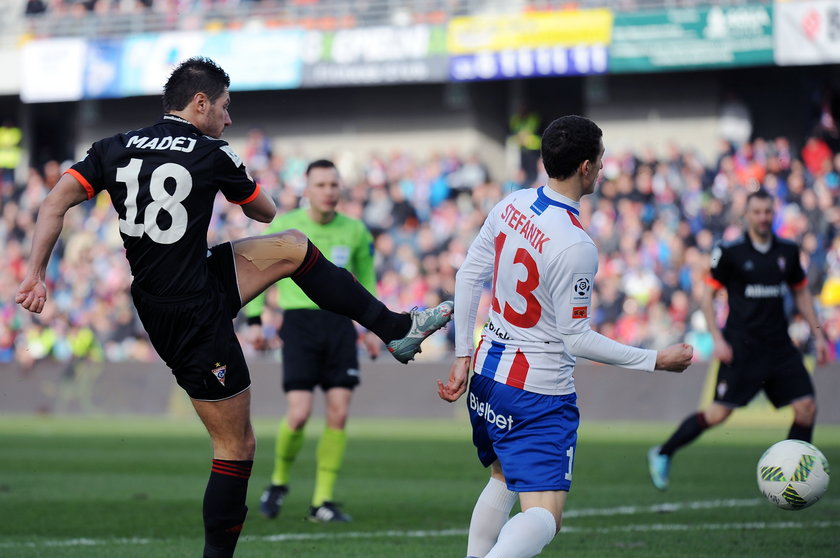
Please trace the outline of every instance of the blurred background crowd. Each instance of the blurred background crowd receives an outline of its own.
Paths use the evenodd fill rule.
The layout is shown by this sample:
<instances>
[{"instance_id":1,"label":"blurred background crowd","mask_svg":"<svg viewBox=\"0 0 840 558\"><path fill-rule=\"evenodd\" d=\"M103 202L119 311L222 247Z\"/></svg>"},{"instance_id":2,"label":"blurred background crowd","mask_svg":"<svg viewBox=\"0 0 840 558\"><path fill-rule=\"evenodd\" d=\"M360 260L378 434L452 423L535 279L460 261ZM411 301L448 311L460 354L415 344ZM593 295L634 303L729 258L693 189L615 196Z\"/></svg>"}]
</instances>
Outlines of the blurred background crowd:
<instances>
[{"instance_id":1,"label":"blurred background crowd","mask_svg":"<svg viewBox=\"0 0 840 558\"><path fill-rule=\"evenodd\" d=\"M581 221L601 251L592 324L598 331L626 343L657 349L683 339L695 346L698 360L711 357L712 343L697 302L713 244L741 235L746 195L761 184L774 194L777 205L775 231L802 246L802 262L835 356L840 348L840 163L836 126L830 121L802 146L793 146L785 137L757 138L738 144L722 139L717 158L705 161L691 146L673 143L661 154L642 147L636 151L615 151L605 136L607 149L599 190L582 200ZM488 211L509 191L541 185L546 179L538 161L535 174L521 169L514 180L492 176L480 153L440 152L421 156L397 149L360 157L347 153L305 153L284 148L282 140L267 137L255 128L238 149L250 172L276 199L280 213L298 206L304 182L303 173L309 160L326 156L336 161L346 188L340 211L363 220L374 233L379 296L389 307L399 310L431 305L453 296L455 274ZM52 299L40 317L19 310L14 303L14 291L23 274L38 207L68 162L52 161L18 179L6 168L0 193L0 343L0 362L17 362L27 368L42 359L116 361L157 359L135 314L129 294L130 277L114 213L105 193L71 211L47 274ZM261 233L266 226L246 219L239 207L219 198L210 230L209 244ZM276 330L283 318L271 293L262 324L272 341L267 357L278 358ZM452 331L439 337L421 356L439 359L451 350ZM809 330L800 319L792 320L792 337L807 351ZM246 347L248 329L242 319L238 325ZM479 315L487 315L485 299Z\"/></svg>"}]
</instances>

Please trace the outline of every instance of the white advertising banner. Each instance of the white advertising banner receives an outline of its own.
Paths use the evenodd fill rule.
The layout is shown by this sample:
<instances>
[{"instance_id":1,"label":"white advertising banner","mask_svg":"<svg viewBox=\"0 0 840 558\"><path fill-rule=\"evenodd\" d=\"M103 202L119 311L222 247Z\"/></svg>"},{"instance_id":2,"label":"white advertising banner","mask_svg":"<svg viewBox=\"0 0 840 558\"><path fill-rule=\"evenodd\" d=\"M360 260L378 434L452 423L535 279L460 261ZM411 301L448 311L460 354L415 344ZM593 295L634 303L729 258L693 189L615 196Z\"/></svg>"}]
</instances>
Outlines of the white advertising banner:
<instances>
[{"instance_id":1,"label":"white advertising banner","mask_svg":"<svg viewBox=\"0 0 840 558\"><path fill-rule=\"evenodd\" d=\"M775 4L774 31L774 59L777 65L814 65L840 62L840 0L802 0L797 2L780 1Z\"/></svg>"},{"instance_id":2,"label":"white advertising banner","mask_svg":"<svg viewBox=\"0 0 840 558\"><path fill-rule=\"evenodd\" d=\"M32 41L28 42L23 46L20 59L21 77L21 100L26 103L80 100L83 96L83 81L87 46L84 39L76 38L61 38Z\"/></svg>"}]
</instances>

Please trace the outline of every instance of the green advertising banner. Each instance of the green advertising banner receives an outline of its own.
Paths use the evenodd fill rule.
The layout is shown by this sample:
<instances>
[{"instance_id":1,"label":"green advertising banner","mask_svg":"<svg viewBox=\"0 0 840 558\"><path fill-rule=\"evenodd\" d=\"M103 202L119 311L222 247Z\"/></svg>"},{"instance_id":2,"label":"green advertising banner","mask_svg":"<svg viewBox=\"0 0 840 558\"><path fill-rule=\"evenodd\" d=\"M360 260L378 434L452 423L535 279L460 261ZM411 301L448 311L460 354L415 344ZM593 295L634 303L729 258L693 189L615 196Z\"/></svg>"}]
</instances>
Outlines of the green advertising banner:
<instances>
[{"instance_id":1,"label":"green advertising banner","mask_svg":"<svg viewBox=\"0 0 840 558\"><path fill-rule=\"evenodd\" d=\"M773 5L747 5L738 6L690 8L615 14L612 42L609 51L609 72L643 72L704 67L726 67L760 65L773 65Z\"/></svg>"}]
</instances>

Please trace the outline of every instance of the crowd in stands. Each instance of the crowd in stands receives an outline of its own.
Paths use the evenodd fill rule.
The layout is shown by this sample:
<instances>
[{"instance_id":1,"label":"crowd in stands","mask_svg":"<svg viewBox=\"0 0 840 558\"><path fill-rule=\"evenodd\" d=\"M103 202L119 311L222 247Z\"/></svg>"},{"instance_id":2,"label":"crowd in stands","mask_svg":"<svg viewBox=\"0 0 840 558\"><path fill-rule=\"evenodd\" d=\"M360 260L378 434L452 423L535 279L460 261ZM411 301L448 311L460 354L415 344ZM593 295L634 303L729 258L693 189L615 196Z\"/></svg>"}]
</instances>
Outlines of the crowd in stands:
<instances>
[{"instance_id":1,"label":"crowd in stands","mask_svg":"<svg viewBox=\"0 0 840 558\"><path fill-rule=\"evenodd\" d=\"M666 153L609 151L604 158L603 180L595 195L584 197L580 219L601 250L592 324L604 334L629 344L659 348L683 339L694 345L699 359L710 358L712 343L697 302L713 244L741 234L746 194L762 184L777 198L776 233L801 244L803 263L835 356L840 348L840 156L822 139L812 138L799 150L782 137L769 140L759 138L735 148L725 141L716 160L704 161L692 150L673 144ZM30 366L41 359L157 360L137 319L128 292L130 278L114 213L105 194L71 211L48 271L51 300L40 317L21 310L13 302L15 289L22 276L38 206L61 173L60 163L51 161L44 169L31 169L21 184L4 181L0 195L0 336L0 361ZM339 211L364 220L374 233L380 297L393 309L433 305L453 294L455 274L487 212L509 191L534 185L501 180L491 175L478 154L446 152L419 157L407 152L396 151L359 160L345 154L332 155L347 186ZM254 177L276 198L280 212L297 207L303 184L303 170L311 157L325 155L283 152L258 130L253 130L240 151ZM266 226L246 219L240 208L219 198L208 238L210 244L261 233ZM276 350L280 342L274 333L282 318L272 294L262 320ZM451 333L437 337L422 357L439 357L451 349ZM808 328L795 319L791 330L797 342L808 348ZM535 184L545 183L545 172L539 171ZM246 347L248 328L239 323ZM720 302L720 315L725 315L725 301ZM486 316L487 299L479 312Z\"/></svg>"}]
</instances>

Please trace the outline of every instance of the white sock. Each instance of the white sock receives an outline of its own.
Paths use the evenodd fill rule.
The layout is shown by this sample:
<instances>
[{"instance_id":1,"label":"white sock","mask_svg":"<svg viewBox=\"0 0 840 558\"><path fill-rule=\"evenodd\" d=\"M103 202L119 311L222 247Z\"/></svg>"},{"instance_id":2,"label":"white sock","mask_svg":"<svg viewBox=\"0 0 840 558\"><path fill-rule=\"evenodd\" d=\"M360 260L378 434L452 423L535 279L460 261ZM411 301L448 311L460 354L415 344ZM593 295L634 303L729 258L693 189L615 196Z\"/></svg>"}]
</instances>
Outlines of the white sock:
<instances>
[{"instance_id":1,"label":"white sock","mask_svg":"<svg viewBox=\"0 0 840 558\"><path fill-rule=\"evenodd\" d=\"M517 498L517 493L507 489L506 483L491 477L476 502L472 515L469 530L467 553L468 557L480 558L485 556L495 544L502 528L508 520L513 506Z\"/></svg>"},{"instance_id":2,"label":"white sock","mask_svg":"<svg viewBox=\"0 0 840 558\"><path fill-rule=\"evenodd\" d=\"M553 515L545 508L535 507L518 514L511 518L502 529L496 544L484 558L530 558L538 555L547 544L554 538L556 531L556 523Z\"/></svg>"}]
</instances>

